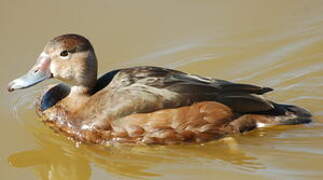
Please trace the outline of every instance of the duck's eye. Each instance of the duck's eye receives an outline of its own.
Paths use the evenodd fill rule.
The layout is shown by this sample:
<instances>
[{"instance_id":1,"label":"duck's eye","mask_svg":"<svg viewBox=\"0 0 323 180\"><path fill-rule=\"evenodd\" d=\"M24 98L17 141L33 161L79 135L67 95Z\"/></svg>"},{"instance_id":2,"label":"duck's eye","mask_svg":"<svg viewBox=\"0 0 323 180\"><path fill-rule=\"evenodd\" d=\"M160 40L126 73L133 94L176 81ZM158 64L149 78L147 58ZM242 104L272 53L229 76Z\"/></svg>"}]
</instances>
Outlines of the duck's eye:
<instances>
[{"instance_id":1,"label":"duck's eye","mask_svg":"<svg viewBox=\"0 0 323 180\"><path fill-rule=\"evenodd\" d=\"M66 50L65 50L61 52L60 55L61 57L65 57L69 55L69 52Z\"/></svg>"}]
</instances>

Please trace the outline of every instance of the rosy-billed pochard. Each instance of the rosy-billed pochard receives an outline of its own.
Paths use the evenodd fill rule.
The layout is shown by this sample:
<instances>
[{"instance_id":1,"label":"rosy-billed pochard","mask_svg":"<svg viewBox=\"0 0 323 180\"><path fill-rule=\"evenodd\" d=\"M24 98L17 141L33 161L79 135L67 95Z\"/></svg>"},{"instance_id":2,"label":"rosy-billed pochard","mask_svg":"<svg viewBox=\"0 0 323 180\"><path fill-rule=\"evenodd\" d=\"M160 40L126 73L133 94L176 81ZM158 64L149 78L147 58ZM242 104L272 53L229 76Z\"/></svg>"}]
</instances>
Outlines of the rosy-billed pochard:
<instances>
[{"instance_id":1,"label":"rosy-billed pochard","mask_svg":"<svg viewBox=\"0 0 323 180\"><path fill-rule=\"evenodd\" d=\"M273 90L270 88L253 85L236 83L212 78L208 78L164 68L143 66L120 69L111 71L97 79L97 59L91 43L84 37L74 34L65 34L50 40L38 58L37 62L27 74L9 83L8 90L12 91L29 87L50 78L54 78L64 82L50 87L41 95L36 104L38 113L45 124L77 141L91 143L104 144L118 142L152 144L165 144L185 142L201 142L241 133L263 126L309 123L311 119L311 114L302 108L291 105L278 104L264 98L260 95Z\"/></svg>"}]
</instances>

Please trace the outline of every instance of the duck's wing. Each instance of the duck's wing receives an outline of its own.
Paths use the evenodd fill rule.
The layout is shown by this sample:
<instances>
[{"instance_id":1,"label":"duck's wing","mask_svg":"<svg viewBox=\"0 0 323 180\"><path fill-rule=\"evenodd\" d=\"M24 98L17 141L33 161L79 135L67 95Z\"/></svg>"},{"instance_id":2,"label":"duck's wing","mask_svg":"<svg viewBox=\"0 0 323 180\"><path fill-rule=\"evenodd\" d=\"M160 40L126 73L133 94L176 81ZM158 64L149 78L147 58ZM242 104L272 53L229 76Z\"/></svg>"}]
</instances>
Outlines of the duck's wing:
<instances>
[{"instance_id":1,"label":"duck's wing","mask_svg":"<svg viewBox=\"0 0 323 180\"><path fill-rule=\"evenodd\" d=\"M194 101L203 101L208 100L220 102L232 108L236 112L248 113L249 112L255 112L272 110L273 106L270 102L264 99L261 95L265 93L274 90L267 87L262 87L254 85L246 84L240 84L222 80L211 78L207 78L196 75L189 74L176 71L173 71L167 81L170 81L165 88L170 90L190 97Z\"/></svg>"},{"instance_id":2,"label":"duck's wing","mask_svg":"<svg viewBox=\"0 0 323 180\"><path fill-rule=\"evenodd\" d=\"M206 101L214 101L219 102L228 106L235 112L241 113L260 112L269 111L274 108L271 102L266 100L259 95L263 94L272 90L271 88L257 86L246 84L239 84L217 79L201 77L201 76L189 74L174 70L157 67L137 67L118 70L118 73L113 73L113 77L110 83L95 95L100 101L109 102L101 108L107 109L111 112L118 113L118 117L132 113L149 112L155 111L160 109L173 108L190 105L197 102Z\"/></svg>"},{"instance_id":3,"label":"duck's wing","mask_svg":"<svg viewBox=\"0 0 323 180\"><path fill-rule=\"evenodd\" d=\"M273 89L266 87L262 87L254 85L246 84L234 83L227 81L217 79L209 78L204 78L197 75L183 74L176 74L175 77L181 81L170 86L167 88L173 91L186 94L192 96L192 99L199 101L202 100L211 100L215 101L220 102L232 108L233 111L241 113L263 112L272 110L274 107L271 102L264 99L261 95L266 93L272 91Z\"/></svg>"}]
</instances>

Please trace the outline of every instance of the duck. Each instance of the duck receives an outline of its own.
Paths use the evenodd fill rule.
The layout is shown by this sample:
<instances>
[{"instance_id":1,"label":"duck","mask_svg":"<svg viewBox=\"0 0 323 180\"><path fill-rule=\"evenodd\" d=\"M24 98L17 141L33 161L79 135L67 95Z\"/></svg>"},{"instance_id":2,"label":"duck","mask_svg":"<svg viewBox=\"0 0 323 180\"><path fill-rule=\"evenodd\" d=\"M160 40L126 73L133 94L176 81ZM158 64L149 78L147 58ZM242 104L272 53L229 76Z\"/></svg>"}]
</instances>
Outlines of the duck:
<instances>
[{"instance_id":1,"label":"duck","mask_svg":"<svg viewBox=\"0 0 323 180\"><path fill-rule=\"evenodd\" d=\"M302 124L312 122L311 113L305 109L297 106L276 103L261 96L273 90L272 88L233 82L191 74L176 70L161 67L143 66L124 68L113 70L97 78L98 67L96 55L93 47L89 40L83 36L76 34L63 34L52 39L48 42L39 56L35 65L24 75L12 81L8 85L9 92L30 87L48 79L54 78L62 82L47 87L37 99L35 105L37 114L44 123L55 131L77 142L93 144L111 144L115 143L148 144L200 143L245 133L254 129L270 126Z\"/></svg>"}]
</instances>

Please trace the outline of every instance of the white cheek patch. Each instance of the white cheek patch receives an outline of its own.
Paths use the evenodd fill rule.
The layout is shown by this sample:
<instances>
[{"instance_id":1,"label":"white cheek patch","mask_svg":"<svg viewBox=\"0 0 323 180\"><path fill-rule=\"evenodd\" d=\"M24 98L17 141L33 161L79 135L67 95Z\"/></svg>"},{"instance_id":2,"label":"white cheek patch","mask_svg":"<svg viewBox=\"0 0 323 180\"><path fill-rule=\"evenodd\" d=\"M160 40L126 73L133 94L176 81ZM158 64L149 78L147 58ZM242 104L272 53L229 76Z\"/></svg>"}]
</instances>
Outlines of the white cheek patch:
<instances>
[{"instance_id":1,"label":"white cheek patch","mask_svg":"<svg viewBox=\"0 0 323 180\"><path fill-rule=\"evenodd\" d=\"M51 63L50 66L50 70L51 72L54 76L55 78L55 75L59 74L58 73L58 68L56 64L55 63Z\"/></svg>"}]
</instances>

